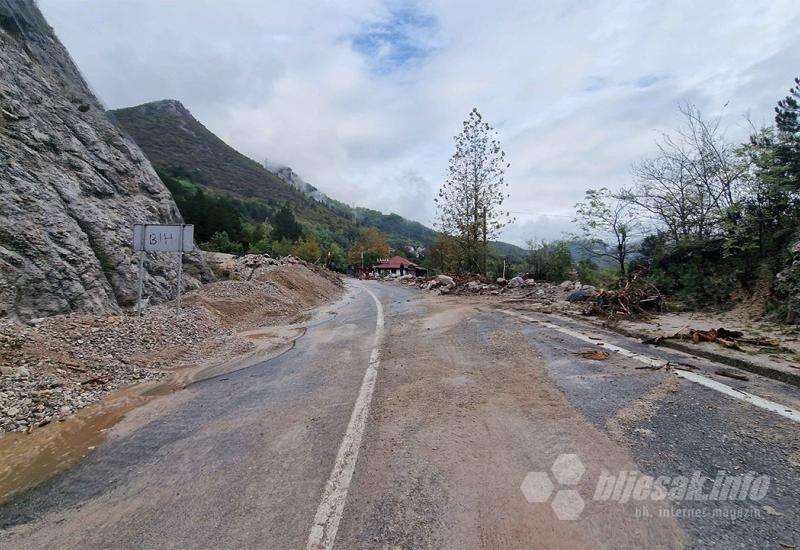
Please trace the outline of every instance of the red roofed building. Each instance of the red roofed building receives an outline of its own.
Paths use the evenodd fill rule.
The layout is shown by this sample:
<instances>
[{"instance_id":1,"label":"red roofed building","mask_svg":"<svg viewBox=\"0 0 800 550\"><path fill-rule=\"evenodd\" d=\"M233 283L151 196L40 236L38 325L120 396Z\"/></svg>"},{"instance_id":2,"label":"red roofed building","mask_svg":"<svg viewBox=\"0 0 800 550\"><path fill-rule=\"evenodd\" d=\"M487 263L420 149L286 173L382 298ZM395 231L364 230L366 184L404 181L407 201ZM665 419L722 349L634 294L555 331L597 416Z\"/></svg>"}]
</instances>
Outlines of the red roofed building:
<instances>
[{"instance_id":1,"label":"red roofed building","mask_svg":"<svg viewBox=\"0 0 800 550\"><path fill-rule=\"evenodd\" d=\"M382 276L400 276L408 274L418 276L426 275L427 269L416 264L407 259L400 256L395 256L385 260L383 260L379 263L372 266L372 270L375 275Z\"/></svg>"}]
</instances>

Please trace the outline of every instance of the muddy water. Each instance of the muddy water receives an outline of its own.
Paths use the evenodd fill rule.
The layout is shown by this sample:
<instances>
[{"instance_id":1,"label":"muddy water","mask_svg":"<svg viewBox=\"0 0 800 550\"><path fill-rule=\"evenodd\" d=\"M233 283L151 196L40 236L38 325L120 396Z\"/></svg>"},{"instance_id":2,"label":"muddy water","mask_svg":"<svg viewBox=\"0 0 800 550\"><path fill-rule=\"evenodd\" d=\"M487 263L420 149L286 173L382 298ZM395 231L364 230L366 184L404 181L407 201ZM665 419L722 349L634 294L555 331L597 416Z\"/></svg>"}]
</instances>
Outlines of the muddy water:
<instances>
[{"instance_id":1,"label":"muddy water","mask_svg":"<svg viewBox=\"0 0 800 550\"><path fill-rule=\"evenodd\" d=\"M143 384L114 391L103 400L81 410L63 422L53 423L37 429L29 434L13 433L0 436L0 503L5 502L15 495L34 486L77 463L105 439L108 430L124 417L127 412L161 395L169 394L177 389L172 380L164 382Z\"/></svg>"},{"instance_id":2,"label":"muddy water","mask_svg":"<svg viewBox=\"0 0 800 550\"><path fill-rule=\"evenodd\" d=\"M37 429L28 434L14 433L0 435L0 503L5 502L24 491L75 465L105 440L111 428L123 419L128 412L149 402L158 397L171 394L195 382L255 365L292 349L296 340L305 333L305 327L292 326L288 327L273 327L241 332L255 344L254 349L245 355L197 367L175 369L169 379L157 382L151 382L116 390L99 402L82 409L62 422L52 423Z\"/></svg>"}]
</instances>

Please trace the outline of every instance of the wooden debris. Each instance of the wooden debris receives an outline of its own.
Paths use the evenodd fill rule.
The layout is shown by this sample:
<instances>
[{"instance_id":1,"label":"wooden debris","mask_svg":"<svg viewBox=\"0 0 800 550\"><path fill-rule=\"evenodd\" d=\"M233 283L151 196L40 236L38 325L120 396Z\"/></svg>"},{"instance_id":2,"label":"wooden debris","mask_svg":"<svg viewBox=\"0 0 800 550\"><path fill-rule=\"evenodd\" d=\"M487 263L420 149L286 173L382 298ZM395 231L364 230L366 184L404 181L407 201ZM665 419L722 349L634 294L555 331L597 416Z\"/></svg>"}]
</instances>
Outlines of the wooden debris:
<instances>
[{"instance_id":1,"label":"wooden debris","mask_svg":"<svg viewBox=\"0 0 800 550\"><path fill-rule=\"evenodd\" d=\"M668 365L677 370L691 371L699 369L697 366L686 363L676 362L670 362Z\"/></svg>"},{"instance_id":2,"label":"wooden debris","mask_svg":"<svg viewBox=\"0 0 800 550\"><path fill-rule=\"evenodd\" d=\"M600 292L589 313L593 313L607 317L611 322L622 318L633 319L648 318L652 313L660 310L662 303L662 295L656 287L646 281L647 268L641 268L619 281L617 290L605 290Z\"/></svg>"},{"instance_id":3,"label":"wooden debris","mask_svg":"<svg viewBox=\"0 0 800 550\"><path fill-rule=\"evenodd\" d=\"M635 370L654 370L652 371L660 370L665 367L669 368L669 363L665 363L665 364L653 366L645 366L647 365L639 366L635 367Z\"/></svg>"}]
</instances>

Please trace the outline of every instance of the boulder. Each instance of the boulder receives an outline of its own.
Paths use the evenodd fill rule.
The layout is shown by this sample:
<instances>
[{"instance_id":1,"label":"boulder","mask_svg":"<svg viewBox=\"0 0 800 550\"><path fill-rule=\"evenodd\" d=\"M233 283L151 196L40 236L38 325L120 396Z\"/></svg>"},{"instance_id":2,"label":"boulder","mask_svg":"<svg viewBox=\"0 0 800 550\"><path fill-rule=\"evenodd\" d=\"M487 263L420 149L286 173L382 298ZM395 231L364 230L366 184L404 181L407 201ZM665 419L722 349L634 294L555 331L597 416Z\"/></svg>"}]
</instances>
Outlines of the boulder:
<instances>
[{"instance_id":1,"label":"boulder","mask_svg":"<svg viewBox=\"0 0 800 550\"><path fill-rule=\"evenodd\" d=\"M431 290L440 284L438 282L435 278L423 284L421 288L424 290Z\"/></svg>"},{"instance_id":2,"label":"boulder","mask_svg":"<svg viewBox=\"0 0 800 550\"><path fill-rule=\"evenodd\" d=\"M566 300L573 303L586 301L592 297L591 293L585 289L581 288L570 293Z\"/></svg>"},{"instance_id":3,"label":"boulder","mask_svg":"<svg viewBox=\"0 0 800 550\"><path fill-rule=\"evenodd\" d=\"M455 284L454 280L450 277L446 275L440 274L442 275L438 275L436 280L441 284L450 287L455 285Z\"/></svg>"},{"instance_id":4,"label":"boulder","mask_svg":"<svg viewBox=\"0 0 800 550\"><path fill-rule=\"evenodd\" d=\"M498 277L496 280L496 284L502 286L506 285L507 281L506 279L502 277Z\"/></svg>"},{"instance_id":5,"label":"boulder","mask_svg":"<svg viewBox=\"0 0 800 550\"><path fill-rule=\"evenodd\" d=\"M525 284L524 278L517 276L508 281L507 286L509 288L516 288L521 286Z\"/></svg>"}]
</instances>

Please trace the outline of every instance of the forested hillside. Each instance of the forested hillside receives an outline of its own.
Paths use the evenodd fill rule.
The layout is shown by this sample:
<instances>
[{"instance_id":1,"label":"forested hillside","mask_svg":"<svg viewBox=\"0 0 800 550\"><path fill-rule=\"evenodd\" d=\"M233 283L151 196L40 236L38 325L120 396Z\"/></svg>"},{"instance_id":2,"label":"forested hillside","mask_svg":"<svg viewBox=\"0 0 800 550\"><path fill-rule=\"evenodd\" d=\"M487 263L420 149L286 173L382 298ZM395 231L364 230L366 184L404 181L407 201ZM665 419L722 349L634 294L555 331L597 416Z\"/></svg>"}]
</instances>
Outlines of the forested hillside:
<instances>
[{"instance_id":1,"label":"forested hillside","mask_svg":"<svg viewBox=\"0 0 800 550\"><path fill-rule=\"evenodd\" d=\"M394 213L386 214L366 208L352 207L330 198L321 203L287 182L284 174L276 174L232 148L204 126L177 100L163 100L113 111L118 123L142 148L174 195L182 213L198 227L198 241L207 242L215 233L224 231L232 242L233 249L247 251L250 246L271 234L274 216L282 206L288 205L307 234L313 234L323 247L345 249L353 245L366 228L376 228L384 234L389 245L403 254L410 247L429 247L437 235L432 229ZM516 246L493 242L501 256L514 256L523 252Z\"/></svg>"}]
</instances>

